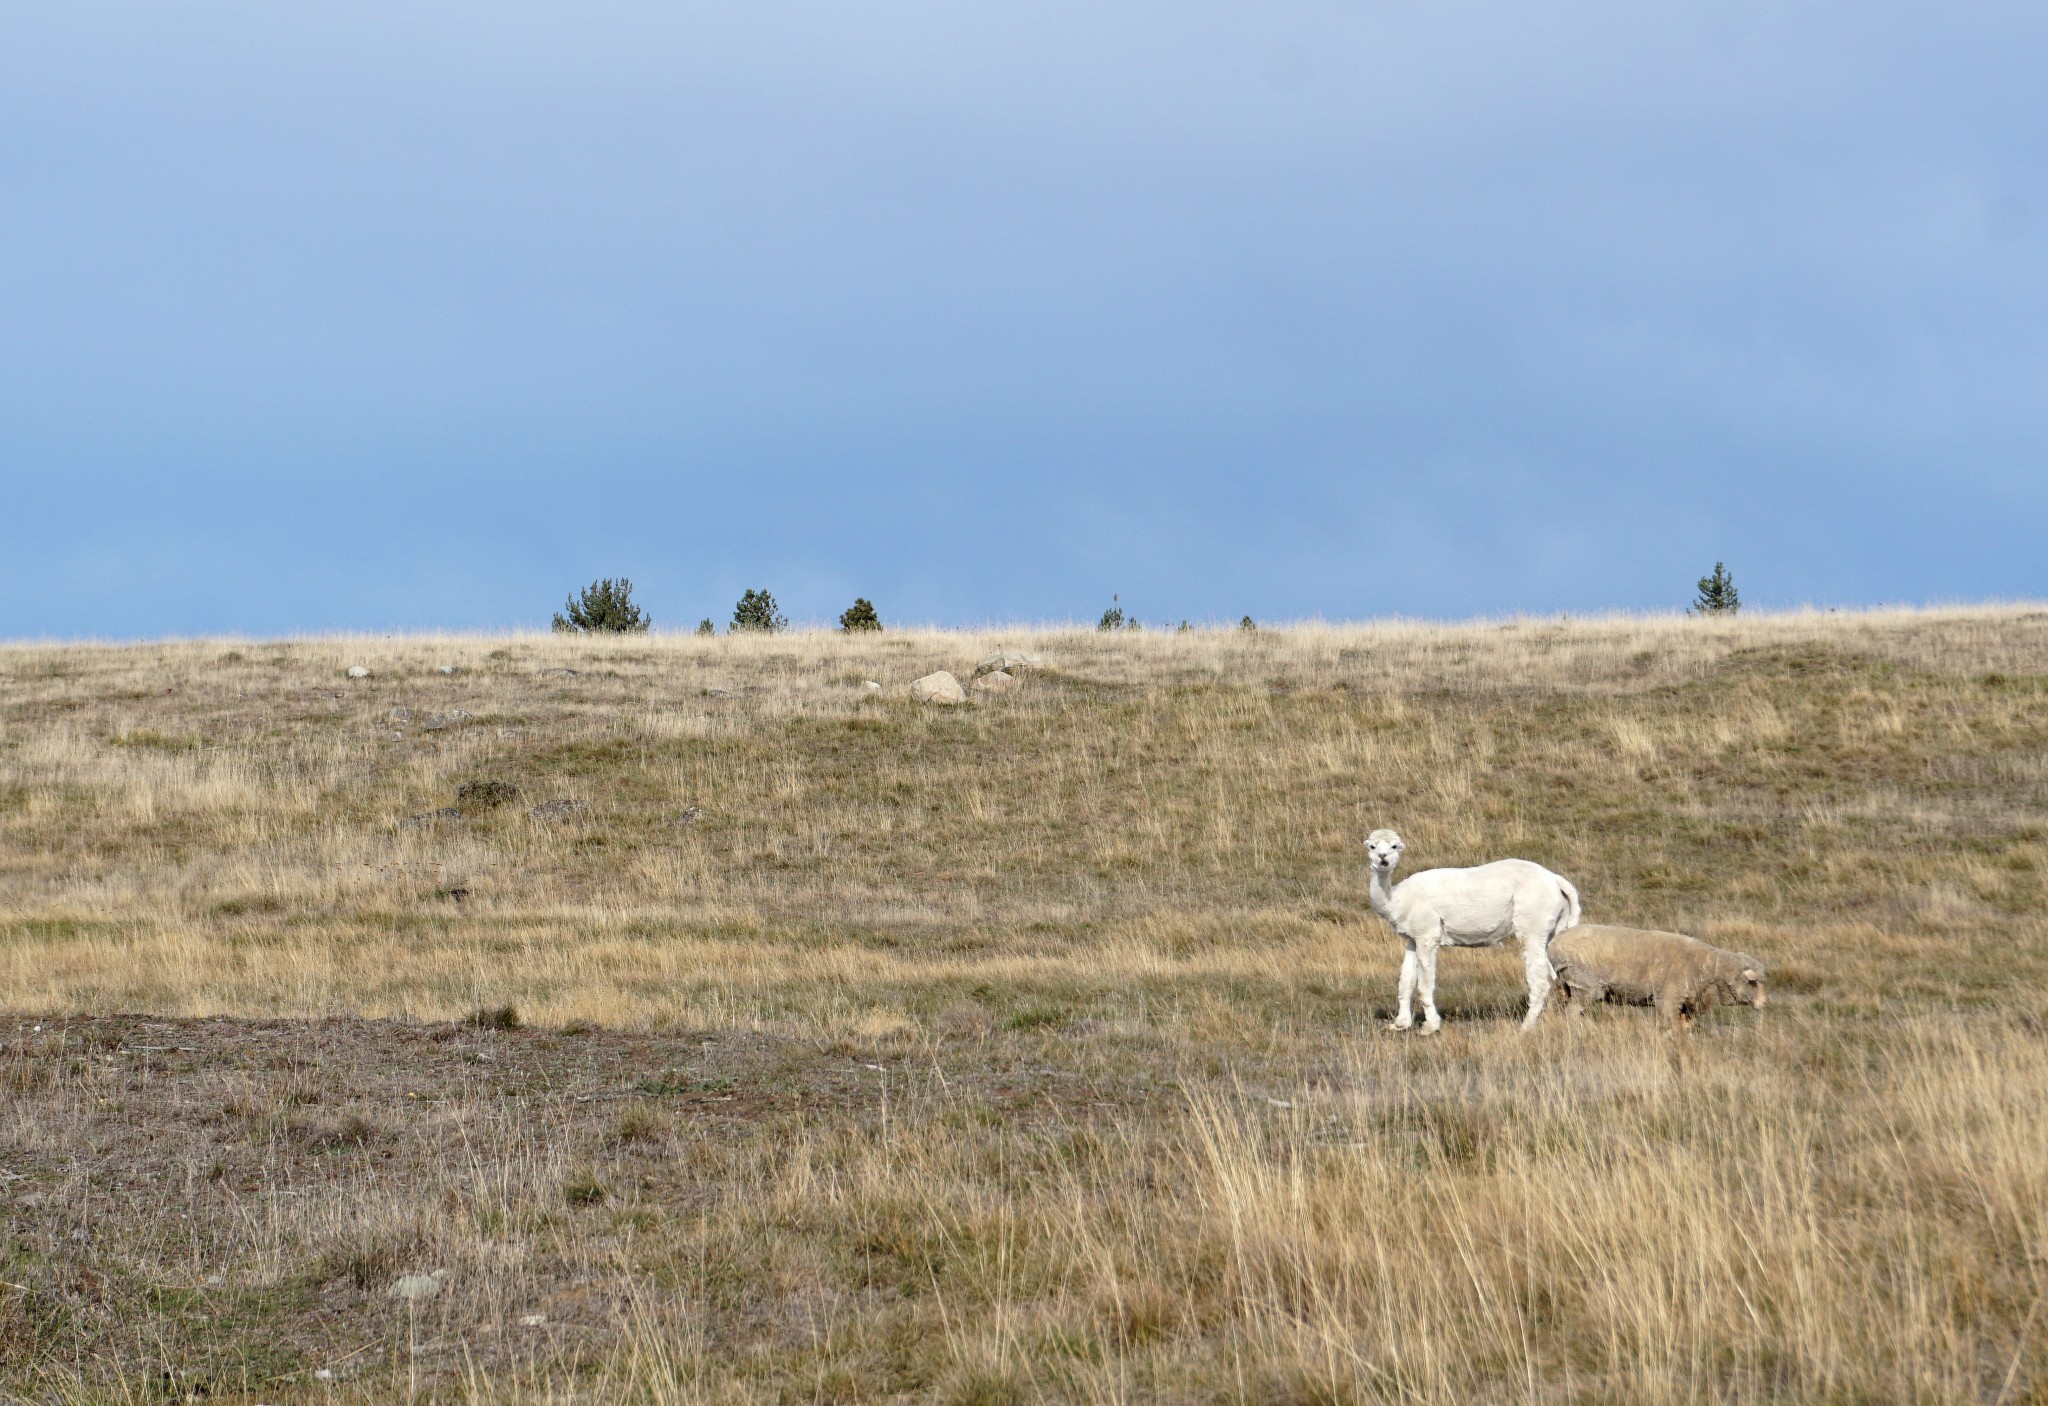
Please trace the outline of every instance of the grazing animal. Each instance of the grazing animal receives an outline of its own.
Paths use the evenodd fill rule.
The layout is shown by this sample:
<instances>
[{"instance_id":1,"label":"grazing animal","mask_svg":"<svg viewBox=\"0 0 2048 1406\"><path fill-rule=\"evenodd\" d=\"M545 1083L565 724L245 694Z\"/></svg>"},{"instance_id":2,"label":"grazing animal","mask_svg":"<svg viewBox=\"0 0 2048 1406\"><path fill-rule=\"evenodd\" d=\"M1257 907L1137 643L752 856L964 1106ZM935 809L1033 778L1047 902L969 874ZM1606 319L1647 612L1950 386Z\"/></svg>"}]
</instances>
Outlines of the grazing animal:
<instances>
[{"instance_id":1,"label":"grazing animal","mask_svg":"<svg viewBox=\"0 0 2048 1406\"><path fill-rule=\"evenodd\" d=\"M1761 1008L1766 1004L1764 964L1745 954L1723 950L1681 933L1589 924L1554 939L1549 950L1558 986L1573 1016L1582 1015L1587 1006L1602 999L1627 1004L1653 1004L1674 1030L1689 1028L1690 1019L1699 1010L1726 1001Z\"/></svg>"},{"instance_id":2,"label":"grazing animal","mask_svg":"<svg viewBox=\"0 0 2048 1406\"><path fill-rule=\"evenodd\" d=\"M1399 978L1399 1009L1390 1029L1411 1029L1414 997L1419 993L1424 1015L1424 1033L1435 1033L1442 1025L1434 1000L1438 951L1445 946L1492 946L1514 936L1521 946L1530 1004L1521 1029L1529 1030L1541 1014L1553 982L1548 948L1554 936L1580 922L1580 895L1569 881L1530 860L1506 859L1471 868L1447 868L1422 871L1393 886L1390 878L1406 847L1394 830L1377 828L1365 841L1371 868L1369 902L1373 911L1392 926L1406 945Z\"/></svg>"}]
</instances>

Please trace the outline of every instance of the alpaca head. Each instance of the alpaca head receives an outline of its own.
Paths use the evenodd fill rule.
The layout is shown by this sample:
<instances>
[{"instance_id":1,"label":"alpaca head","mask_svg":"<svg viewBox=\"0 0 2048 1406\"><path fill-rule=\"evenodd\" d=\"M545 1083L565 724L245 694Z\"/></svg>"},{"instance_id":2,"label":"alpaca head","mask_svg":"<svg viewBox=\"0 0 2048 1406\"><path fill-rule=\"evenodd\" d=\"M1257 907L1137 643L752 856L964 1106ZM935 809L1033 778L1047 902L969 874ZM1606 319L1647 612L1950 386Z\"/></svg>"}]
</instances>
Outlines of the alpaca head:
<instances>
[{"instance_id":1,"label":"alpaca head","mask_svg":"<svg viewBox=\"0 0 2048 1406\"><path fill-rule=\"evenodd\" d=\"M1390 874L1400 861L1406 845L1395 831L1383 828L1374 830L1366 839L1365 844L1371 866L1376 873Z\"/></svg>"}]
</instances>

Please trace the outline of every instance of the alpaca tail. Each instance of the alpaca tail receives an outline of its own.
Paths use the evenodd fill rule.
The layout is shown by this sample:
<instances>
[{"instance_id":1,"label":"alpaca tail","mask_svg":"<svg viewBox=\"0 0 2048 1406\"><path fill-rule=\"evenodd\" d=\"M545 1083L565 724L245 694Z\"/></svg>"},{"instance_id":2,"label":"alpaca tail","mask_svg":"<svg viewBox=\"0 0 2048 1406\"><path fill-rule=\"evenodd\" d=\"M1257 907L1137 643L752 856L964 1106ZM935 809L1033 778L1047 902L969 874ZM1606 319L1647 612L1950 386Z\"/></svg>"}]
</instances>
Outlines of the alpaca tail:
<instances>
[{"instance_id":1,"label":"alpaca tail","mask_svg":"<svg viewBox=\"0 0 2048 1406\"><path fill-rule=\"evenodd\" d=\"M1552 934L1553 939L1557 934L1577 926L1580 922L1582 915L1580 896L1576 886L1559 876L1558 883L1566 902L1565 910Z\"/></svg>"}]
</instances>

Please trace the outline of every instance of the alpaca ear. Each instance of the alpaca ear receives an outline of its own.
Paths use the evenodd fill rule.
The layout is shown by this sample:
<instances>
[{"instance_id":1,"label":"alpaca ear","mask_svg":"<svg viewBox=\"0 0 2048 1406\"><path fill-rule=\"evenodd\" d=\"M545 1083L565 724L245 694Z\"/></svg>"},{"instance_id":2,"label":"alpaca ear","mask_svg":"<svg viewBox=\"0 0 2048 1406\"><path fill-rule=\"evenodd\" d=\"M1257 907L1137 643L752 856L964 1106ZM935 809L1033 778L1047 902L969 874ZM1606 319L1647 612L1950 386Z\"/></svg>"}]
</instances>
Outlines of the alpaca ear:
<instances>
[{"instance_id":1,"label":"alpaca ear","mask_svg":"<svg viewBox=\"0 0 2048 1406\"><path fill-rule=\"evenodd\" d=\"M1744 981L1755 982L1762 980L1763 974L1755 968L1745 968L1742 973Z\"/></svg>"}]
</instances>

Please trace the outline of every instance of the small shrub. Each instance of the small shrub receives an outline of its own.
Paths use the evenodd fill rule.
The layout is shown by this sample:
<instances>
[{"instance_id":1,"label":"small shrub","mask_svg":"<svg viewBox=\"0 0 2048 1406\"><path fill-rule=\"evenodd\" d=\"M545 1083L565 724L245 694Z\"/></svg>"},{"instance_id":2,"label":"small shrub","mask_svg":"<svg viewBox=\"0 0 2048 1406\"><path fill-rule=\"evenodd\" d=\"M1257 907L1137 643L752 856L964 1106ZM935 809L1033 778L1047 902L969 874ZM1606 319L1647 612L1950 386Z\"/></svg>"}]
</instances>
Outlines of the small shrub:
<instances>
[{"instance_id":1,"label":"small shrub","mask_svg":"<svg viewBox=\"0 0 2048 1406\"><path fill-rule=\"evenodd\" d=\"M1008 1372L1000 1370L976 1369L966 1373L948 1385L940 1398L949 1406L1022 1406L1032 1398L1024 1384Z\"/></svg>"},{"instance_id":2,"label":"small shrub","mask_svg":"<svg viewBox=\"0 0 2048 1406\"><path fill-rule=\"evenodd\" d=\"M496 1007L483 1007L473 1012L465 1019L465 1023L479 1029L510 1032L521 1028L521 1019L513 1005L507 1004Z\"/></svg>"},{"instance_id":3,"label":"small shrub","mask_svg":"<svg viewBox=\"0 0 2048 1406\"><path fill-rule=\"evenodd\" d=\"M566 633L582 632L623 633L646 632L652 621L631 599L632 583L628 578L604 578L584 588L580 600L573 595L566 600L564 611L553 616L553 630Z\"/></svg>"},{"instance_id":4,"label":"small shrub","mask_svg":"<svg viewBox=\"0 0 2048 1406\"><path fill-rule=\"evenodd\" d=\"M366 1147L380 1136L380 1129L361 1115L351 1113L332 1123L321 1122L291 1125L287 1131L312 1152L335 1152Z\"/></svg>"},{"instance_id":5,"label":"small shrub","mask_svg":"<svg viewBox=\"0 0 2048 1406\"><path fill-rule=\"evenodd\" d=\"M1118 1345L1127 1348L1149 1344L1171 1336L1181 1318L1181 1303L1156 1286L1144 1283L1120 1285L1116 1292L1102 1294L1098 1301L1111 1336Z\"/></svg>"},{"instance_id":6,"label":"small shrub","mask_svg":"<svg viewBox=\"0 0 2048 1406\"><path fill-rule=\"evenodd\" d=\"M1113 594L1112 605L1103 612L1096 627L1099 632L1110 632L1126 628L1128 623L1127 617L1120 605L1120 597Z\"/></svg>"},{"instance_id":7,"label":"small shrub","mask_svg":"<svg viewBox=\"0 0 2048 1406\"><path fill-rule=\"evenodd\" d=\"M694 634L700 636L715 636L716 630L714 623L707 617L700 620Z\"/></svg>"},{"instance_id":8,"label":"small shrub","mask_svg":"<svg viewBox=\"0 0 2048 1406\"><path fill-rule=\"evenodd\" d=\"M466 812L495 809L516 800L519 794L519 788L512 783L491 779L466 782L459 786L457 792L458 807Z\"/></svg>"},{"instance_id":9,"label":"small shrub","mask_svg":"<svg viewBox=\"0 0 2048 1406\"><path fill-rule=\"evenodd\" d=\"M1697 583L1697 593L1689 613L1699 615L1723 613L1734 614L1740 610L1739 593L1724 563L1717 561L1712 573L1699 579Z\"/></svg>"},{"instance_id":10,"label":"small shrub","mask_svg":"<svg viewBox=\"0 0 2048 1406\"><path fill-rule=\"evenodd\" d=\"M670 1131L670 1121L656 1108L650 1104L636 1102L629 1105L620 1112L615 1138L621 1143L641 1143L658 1141Z\"/></svg>"},{"instance_id":11,"label":"small shrub","mask_svg":"<svg viewBox=\"0 0 2048 1406\"><path fill-rule=\"evenodd\" d=\"M735 606L731 627L733 631L772 633L787 629L789 621L780 612L775 598L769 591L748 589Z\"/></svg>"},{"instance_id":12,"label":"small shrub","mask_svg":"<svg viewBox=\"0 0 2048 1406\"><path fill-rule=\"evenodd\" d=\"M430 1242L419 1225L379 1226L357 1225L340 1237L340 1242L324 1251L313 1264L311 1275L315 1282L345 1281L360 1290L382 1289L393 1276L429 1257Z\"/></svg>"},{"instance_id":13,"label":"small shrub","mask_svg":"<svg viewBox=\"0 0 2048 1406\"><path fill-rule=\"evenodd\" d=\"M1013 1031L1027 1031L1066 1024L1071 1013L1063 1007L1048 1005L1033 1005L1020 1010L1011 1016L1006 1022L1006 1028Z\"/></svg>"},{"instance_id":14,"label":"small shrub","mask_svg":"<svg viewBox=\"0 0 2048 1406\"><path fill-rule=\"evenodd\" d=\"M851 606L839 616L839 624L842 631L847 633L862 632L880 632L883 627L872 603L865 598L857 598Z\"/></svg>"},{"instance_id":15,"label":"small shrub","mask_svg":"<svg viewBox=\"0 0 2048 1406\"><path fill-rule=\"evenodd\" d=\"M1258 627L1253 618L1248 614L1242 617L1238 625L1239 630L1246 633L1255 633Z\"/></svg>"},{"instance_id":16,"label":"small shrub","mask_svg":"<svg viewBox=\"0 0 2048 1406\"><path fill-rule=\"evenodd\" d=\"M564 1183L563 1194L565 1202L572 1207L589 1207L602 1204L608 1197L609 1189L594 1171L585 1171L572 1176Z\"/></svg>"}]
</instances>

